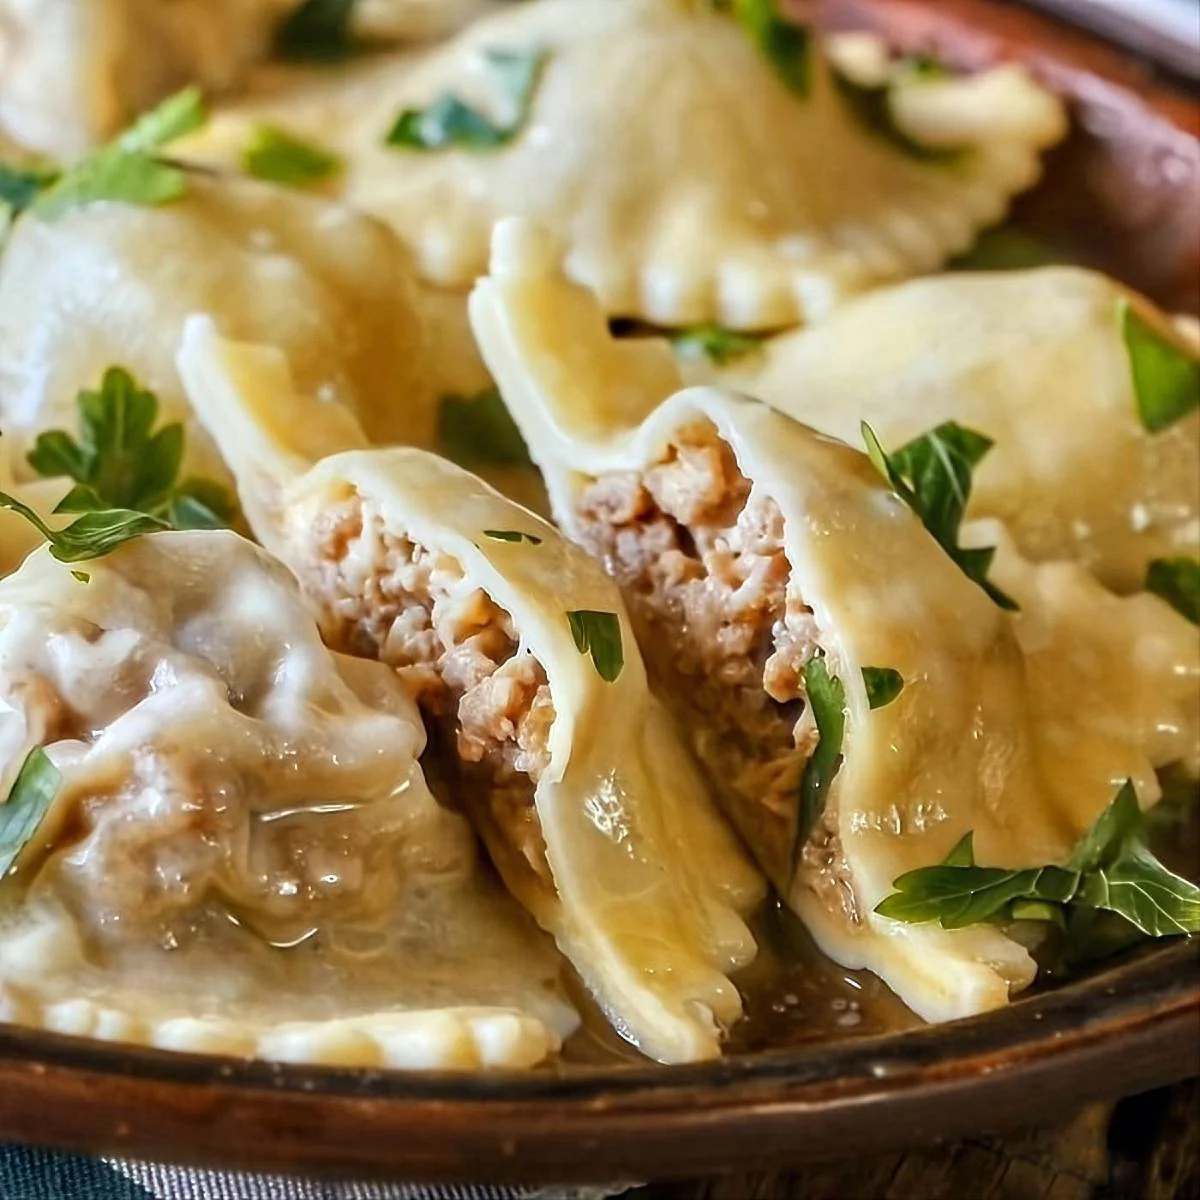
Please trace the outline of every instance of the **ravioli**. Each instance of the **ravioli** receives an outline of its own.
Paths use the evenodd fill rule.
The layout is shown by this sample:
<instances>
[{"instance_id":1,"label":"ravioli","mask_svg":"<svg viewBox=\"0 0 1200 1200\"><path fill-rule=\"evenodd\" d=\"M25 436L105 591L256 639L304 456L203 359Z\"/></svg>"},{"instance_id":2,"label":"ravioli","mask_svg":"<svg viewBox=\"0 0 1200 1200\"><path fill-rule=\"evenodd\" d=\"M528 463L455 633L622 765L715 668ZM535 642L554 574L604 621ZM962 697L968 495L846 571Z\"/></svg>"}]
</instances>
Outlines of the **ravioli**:
<instances>
[{"instance_id":1,"label":"ravioli","mask_svg":"<svg viewBox=\"0 0 1200 1200\"><path fill-rule=\"evenodd\" d=\"M920 1017L938 1021L995 1007L1032 980L1036 968L1025 950L997 928L944 929L895 923L873 911L903 872L938 862L970 830L981 863L1018 867L1060 861L1128 773L1145 782L1145 803L1159 795L1151 768L1188 754L1196 720L1168 737L1198 679L1192 632L1158 600L1168 639L1142 677L1168 686L1162 697L1143 684L1116 698L1101 719L1052 720L1054 705L1115 663L1107 608L1068 645L1037 646L1046 629L1069 632L1076 601L1055 582L1034 578L1046 601L1016 622L959 569L862 455L744 396L703 387L679 391L678 369L661 341L615 341L595 298L568 282L547 239L518 221L497 228L491 273L471 295L472 321L486 360L545 477L559 524L603 561L621 586L653 680L671 703L726 812L769 876L832 959L878 973ZM1056 755L1076 764L1098 757L1080 779L1052 764ZM1109 727L1132 721L1117 747L1104 745ZM1102 589L1083 574L1084 605ZM890 696L873 695L878 679L890 680ZM1119 626L1137 625L1130 607Z\"/></svg>"},{"instance_id":2,"label":"ravioli","mask_svg":"<svg viewBox=\"0 0 1200 1200\"><path fill-rule=\"evenodd\" d=\"M1104 275L1076 268L1053 267L1012 273L951 274L883 289L849 304L822 325L768 340L759 353L707 375L751 394L827 433L854 442L865 418L890 449L950 419L989 436L995 444L975 473L970 515L1003 520L1023 554L1038 560L1065 558L1081 561L1106 582L1123 590L1141 587L1149 559L1200 552L1200 414L1194 413L1160 432L1148 432L1141 422L1119 316L1121 302L1129 298L1156 326L1168 330L1167 319Z\"/></svg>"},{"instance_id":3,"label":"ravioli","mask_svg":"<svg viewBox=\"0 0 1200 1200\"><path fill-rule=\"evenodd\" d=\"M701 782L666 718L648 694L644 669L617 591L601 570L545 522L446 461L416 449L366 450L363 437L323 442L330 455L313 464L293 433L319 404L296 393L280 353L224 341L199 317L186 332L179 366L195 405L233 468L247 515L259 539L294 570L317 610L329 645L390 664L419 703L452 766L446 793L470 813L507 885L554 936L616 1028L646 1054L665 1062L689 1061L718 1055L720 1034L741 1015L741 998L726 974L753 957L754 943L740 915L761 898L757 876L709 805Z\"/></svg>"},{"instance_id":4,"label":"ravioli","mask_svg":"<svg viewBox=\"0 0 1200 1200\"><path fill-rule=\"evenodd\" d=\"M555 986L557 959L522 913L480 873L467 823L433 802L417 762L426 738L416 710L388 670L327 652L292 578L260 550L230 532L152 534L86 565L85 581L41 549L0 586L0 774L8 804L22 803L14 782L40 751L53 774L48 803L23 846L6 820L5 848L18 856L0 891L0 1018L71 1033L180 1050L398 1069L526 1066L551 1054L578 1020Z\"/></svg>"},{"instance_id":5,"label":"ravioli","mask_svg":"<svg viewBox=\"0 0 1200 1200\"><path fill-rule=\"evenodd\" d=\"M18 471L29 474L23 458L38 433L51 429L76 430L75 394L96 387L107 368L119 364L159 397L162 420L186 420L191 471L223 479L220 459L193 420L173 363L185 316L199 309L216 313L230 333L285 348L305 389L353 410L374 440L424 443L433 438L441 393L487 382L462 315L423 308L408 256L394 235L380 224L329 201L251 181L192 176L185 196L169 206L152 208L99 203L71 211L50 222L30 212L18 221L0 261L0 421Z\"/></svg>"},{"instance_id":6,"label":"ravioli","mask_svg":"<svg viewBox=\"0 0 1200 1200\"><path fill-rule=\"evenodd\" d=\"M868 81L900 96L919 86L923 101L901 117L914 144L928 136L934 154L949 140L971 147L949 162L905 152L863 124L813 43L807 97L788 89L733 16L681 0L530 0L478 22L449 44L420 59L398 57L393 72L373 69L374 89L354 88L354 103L332 101L327 87L306 103L306 84L247 114L229 106L213 123L209 145L218 149L244 136L248 119L269 113L291 130L338 151L347 162L340 189L344 199L386 219L414 248L423 278L442 287L465 289L486 269L488 237L497 218L518 214L538 220L562 240L572 276L596 291L608 313L670 326L712 321L737 329L775 328L823 316L847 293L936 268L1004 214L1009 199L1038 180L1040 151L1060 139L1066 128L1061 104L1011 65L966 80L910 81L907 75ZM445 105L451 95L472 108L468 129L490 124L495 135L465 147L422 150L384 144L401 113Z\"/></svg>"},{"instance_id":7,"label":"ravioli","mask_svg":"<svg viewBox=\"0 0 1200 1200\"><path fill-rule=\"evenodd\" d=\"M0 127L17 142L30 149L58 156L78 154L100 143L166 95L193 81L209 88L226 89L239 80L246 67L266 54L276 22L293 6L292 0L87 0L0 0Z\"/></svg>"}]
</instances>

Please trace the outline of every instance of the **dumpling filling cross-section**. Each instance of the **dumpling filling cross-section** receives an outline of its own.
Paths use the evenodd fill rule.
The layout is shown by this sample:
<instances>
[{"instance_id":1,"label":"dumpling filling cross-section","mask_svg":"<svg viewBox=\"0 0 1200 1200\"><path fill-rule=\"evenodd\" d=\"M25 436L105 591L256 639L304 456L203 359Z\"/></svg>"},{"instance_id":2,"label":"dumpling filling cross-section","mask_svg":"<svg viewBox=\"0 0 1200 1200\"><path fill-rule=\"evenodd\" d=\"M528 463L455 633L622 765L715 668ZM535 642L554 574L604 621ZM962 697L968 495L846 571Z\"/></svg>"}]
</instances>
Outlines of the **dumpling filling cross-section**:
<instances>
[{"instance_id":1,"label":"dumpling filling cross-section","mask_svg":"<svg viewBox=\"0 0 1200 1200\"><path fill-rule=\"evenodd\" d=\"M715 810L669 719L649 693L644 667L618 591L600 568L549 524L446 461L418 449L364 450L362 437L347 436L316 463L299 448L300 430L319 417L319 402L298 394L278 353L220 340L210 321L190 322L179 362L192 403L217 441L238 482L239 496L258 538L296 572L332 645L389 664L425 713L435 744L425 759L432 776L445 772L441 791L474 821L506 883L559 944L616 1029L648 1055L666 1061L687 1061L719 1054L720 1037L741 1014L741 997L727 976L756 949L741 916L762 897L758 879Z\"/></svg>"},{"instance_id":2,"label":"dumpling filling cross-section","mask_svg":"<svg viewBox=\"0 0 1200 1200\"><path fill-rule=\"evenodd\" d=\"M469 1068L529 1065L552 1054L578 1021L555 987L557 964L551 948L481 870L467 823L433 802L416 761L426 739L415 709L390 671L327 651L291 577L256 548L231 533L153 534L89 564L83 580L41 550L0 587L0 763L7 788L4 848L11 848L14 823L26 820L11 873L0 891L0 1015L64 1032L194 1051L363 1066Z\"/></svg>"}]
</instances>

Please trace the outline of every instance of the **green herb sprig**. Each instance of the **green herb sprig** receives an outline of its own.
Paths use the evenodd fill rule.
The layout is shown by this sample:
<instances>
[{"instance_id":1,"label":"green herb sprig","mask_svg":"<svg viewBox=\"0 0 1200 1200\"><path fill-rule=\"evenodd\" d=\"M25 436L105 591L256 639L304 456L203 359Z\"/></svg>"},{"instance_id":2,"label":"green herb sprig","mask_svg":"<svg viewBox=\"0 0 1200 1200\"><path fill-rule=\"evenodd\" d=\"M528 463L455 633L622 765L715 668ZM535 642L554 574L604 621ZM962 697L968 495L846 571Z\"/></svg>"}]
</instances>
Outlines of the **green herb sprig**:
<instances>
[{"instance_id":1,"label":"green herb sprig","mask_svg":"<svg viewBox=\"0 0 1200 1200\"><path fill-rule=\"evenodd\" d=\"M622 637L619 618L615 613L590 610L573 610L566 614L574 642L580 654L590 654L594 666L601 679L612 684L621 674L624 663Z\"/></svg>"},{"instance_id":2,"label":"green herb sprig","mask_svg":"<svg viewBox=\"0 0 1200 1200\"><path fill-rule=\"evenodd\" d=\"M904 677L893 668L868 666L861 669L870 709L875 710L885 707L898 697L904 688Z\"/></svg>"},{"instance_id":3,"label":"green herb sprig","mask_svg":"<svg viewBox=\"0 0 1200 1200\"><path fill-rule=\"evenodd\" d=\"M181 197L187 188L184 169L158 155L165 146L202 126L208 115L200 89L192 87L170 97L144 115L115 140L72 165L40 171L15 171L9 168L0 177L0 195L16 214L28 207L46 219L54 219L72 209L100 201L118 201L150 206L168 203Z\"/></svg>"},{"instance_id":4,"label":"green herb sprig","mask_svg":"<svg viewBox=\"0 0 1200 1200\"><path fill-rule=\"evenodd\" d=\"M778 77L790 90L801 96L808 96L811 85L812 36L807 28L782 16L778 0L708 0L702 6L711 11L731 13L741 25L753 44L767 60Z\"/></svg>"},{"instance_id":5,"label":"green herb sprig","mask_svg":"<svg viewBox=\"0 0 1200 1200\"><path fill-rule=\"evenodd\" d=\"M825 811L831 786L841 766L846 720L845 686L836 675L831 674L823 657L814 657L803 667L806 698L818 732L817 746L806 763L800 786L797 829L792 858L794 863Z\"/></svg>"},{"instance_id":6,"label":"green herb sprig","mask_svg":"<svg viewBox=\"0 0 1200 1200\"><path fill-rule=\"evenodd\" d=\"M439 404L437 419L437 444L446 457L463 466L499 465L514 466L531 466L532 462L528 449L498 390L492 387L472 397L452 395L443 397Z\"/></svg>"},{"instance_id":7,"label":"green herb sprig","mask_svg":"<svg viewBox=\"0 0 1200 1200\"><path fill-rule=\"evenodd\" d=\"M36 834L61 786L61 774L41 747L33 750L25 759L6 801L0 807L0 879L4 878L13 868L25 847Z\"/></svg>"},{"instance_id":8,"label":"green herb sprig","mask_svg":"<svg viewBox=\"0 0 1200 1200\"><path fill-rule=\"evenodd\" d=\"M987 576L995 551L994 547L969 549L959 546L960 529L971 492L973 471L994 444L984 435L949 421L888 455L870 425L863 420L861 430L870 460L949 556L971 580L977 583L1000 607L1013 612L1019 608L1014 600L988 581Z\"/></svg>"},{"instance_id":9,"label":"green herb sprig","mask_svg":"<svg viewBox=\"0 0 1200 1200\"><path fill-rule=\"evenodd\" d=\"M1020 870L976 866L969 833L942 864L907 872L894 882L895 892L877 905L876 913L906 923L936 922L948 930L983 923L1005 924L1024 919L1051 920L1069 933L1078 924L1078 909L1113 913L1145 937L1160 937L1200 933L1200 887L1168 870L1149 850L1144 837L1145 824L1132 781L1126 781L1089 831L1080 839L1064 864Z\"/></svg>"},{"instance_id":10,"label":"green herb sprig","mask_svg":"<svg viewBox=\"0 0 1200 1200\"><path fill-rule=\"evenodd\" d=\"M1149 563L1144 589L1158 596L1194 625L1200 625L1200 559L1181 556L1170 558L1153 560Z\"/></svg>"},{"instance_id":11,"label":"green herb sprig","mask_svg":"<svg viewBox=\"0 0 1200 1200\"><path fill-rule=\"evenodd\" d=\"M1117 319L1128 357L1139 418L1143 427L1150 433L1162 432L1200 406L1200 359L1176 340L1169 338L1141 317L1126 297L1117 302Z\"/></svg>"},{"instance_id":12,"label":"green herb sprig","mask_svg":"<svg viewBox=\"0 0 1200 1200\"><path fill-rule=\"evenodd\" d=\"M301 139L278 127L267 124L255 125L242 156L243 170L252 177L288 186L304 186L323 181L338 173L342 165L338 157L311 142Z\"/></svg>"},{"instance_id":13,"label":"green herb sprig","mask_svg":"<svg viewBox=\"0 0 1200 1200\"><path fill-rule=\"evenodd\" d=\"M454 148L479 152L494 151L507 145L517 137L527 122L548 55L543 50L515 51L492 48L484 51L484 59L505 95L511 98L516 113L508 124L496 123L453 93L444 94L422 109L406 109L399 114L385 137L385 144L402 149L427 152Z\"/></svg>"},{"instance_id":14,"label":"green herb sprig","mask_svg":"<svg viewBox=\"0 0 1200 1200\"><path fill-rule=\"evenodd\" d=\"M109 367L98 391L81 391L76 398L80 427L79 439L61 429L41 433L26 459L43 478L71 478L76 484L57 506L55 512L82 514L64 529L54 530L35 511L18 498L0 491L0 506L22 515L47 539L54 558L70 563L101 557L132 538L167 529L209 529L227 527L236 517L236 503L225 488L214 481L191 477L179 481L185 446L184 428L176 422L153 432L159 409L156 395L142 389L124 368Z\"/></svg>"},{"instance_id":15,"label":"green herb sprig","mask_svg":"<svg viewBox=\"0 0 1200 1200\"><path fill-rule=\"evenodd\" d=\"M706 358L718 366L723 366L761 350L764 336L730 331L712 322L685 329L673 335L670 340L677 355L687 358Z\"/></svg>"},{"instance_id":16,"label":"green herb sprig","mask_svg":"<svg viewBox=\"0 0 1200 1200\"><path fill-rule=\"evenodd\" d=\"M503 542L517 544L524 542L537 546L543 544L543 539L534 535L522 531L489 529L483 531L485 536L490 539Z\"/></svg>"}]
</instances>

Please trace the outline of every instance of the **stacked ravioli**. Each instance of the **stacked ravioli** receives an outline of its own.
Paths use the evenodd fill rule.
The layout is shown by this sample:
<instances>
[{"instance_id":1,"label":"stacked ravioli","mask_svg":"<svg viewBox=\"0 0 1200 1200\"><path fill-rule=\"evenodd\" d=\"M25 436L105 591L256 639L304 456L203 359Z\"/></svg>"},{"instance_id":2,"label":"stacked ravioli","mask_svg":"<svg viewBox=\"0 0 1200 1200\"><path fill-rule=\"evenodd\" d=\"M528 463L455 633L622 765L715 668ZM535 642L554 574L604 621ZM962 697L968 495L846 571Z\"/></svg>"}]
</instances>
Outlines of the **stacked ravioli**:
<instances>
[{"instance_id":1,"label":"stacked ravioli","mask_svg":"<svg viewBox=\"0 0 1200 1200\"><path fill-rule=\"evenodd\" d=\"M1159 800L1161 770L1200 771L1200 653L1185 588L1143 587L1165 563L1184 581L1200 546L1197 363L1188 332L1110 280L1082 270L935 276L1040 177L1041 154L1066 133L1062 104L1014 64L971 75L791 23L767 0L358 0L357 4L66 2L39 10L0 0L0 128L11 144L0 180L8 209L0 288L0 1018L72 1034L197 1052L414 1070L534 1067L603 1022L644 1055L671 1064L718 1056L746 1007L740 986L771 889L837 963L874 972L921 1018L945 1020L1004 1005L1038 974L1036 920L1009 910L984 922L905 918L888 899L923 870L1068 865L1124 780L1144 807ZM978 473L956 474L962 545L949 543L889 454L947 423L970 430ZM1178 911L1151 934L1200 929L1200 892L1178 879ZM1151 358L1171 394L1149 422L1143 403Z\"/></svg>"}]
</instances>

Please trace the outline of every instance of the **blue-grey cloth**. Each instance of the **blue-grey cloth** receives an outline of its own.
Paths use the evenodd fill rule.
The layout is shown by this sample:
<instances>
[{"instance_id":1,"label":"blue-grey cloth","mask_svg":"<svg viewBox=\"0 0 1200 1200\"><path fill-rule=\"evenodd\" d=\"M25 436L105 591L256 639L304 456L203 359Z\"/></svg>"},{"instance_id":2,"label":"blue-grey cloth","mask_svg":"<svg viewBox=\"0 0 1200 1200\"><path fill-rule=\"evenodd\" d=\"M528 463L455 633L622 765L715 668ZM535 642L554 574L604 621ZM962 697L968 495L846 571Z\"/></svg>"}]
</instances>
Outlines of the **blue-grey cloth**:
<instances>
[{"instance_id":1,"label":"blue-grey cloth","mask_svg":"<svg viewBox=\"0 0 1200 1200\"><path fill-rule=\"evenodd\" d=\"M439 1186L401 1183L355 1182L338 1183L249 1174L219 1172L126 1161L85 1159L20 1146L0 1146L0 1199L5 1200L604 1200L628 1190L628 1184L604 1187L517 1189L493 1185L455 1185Z\"/></svg>"}]
</instances>

